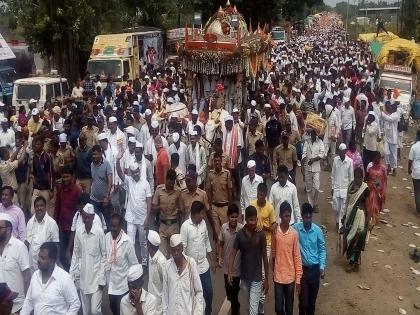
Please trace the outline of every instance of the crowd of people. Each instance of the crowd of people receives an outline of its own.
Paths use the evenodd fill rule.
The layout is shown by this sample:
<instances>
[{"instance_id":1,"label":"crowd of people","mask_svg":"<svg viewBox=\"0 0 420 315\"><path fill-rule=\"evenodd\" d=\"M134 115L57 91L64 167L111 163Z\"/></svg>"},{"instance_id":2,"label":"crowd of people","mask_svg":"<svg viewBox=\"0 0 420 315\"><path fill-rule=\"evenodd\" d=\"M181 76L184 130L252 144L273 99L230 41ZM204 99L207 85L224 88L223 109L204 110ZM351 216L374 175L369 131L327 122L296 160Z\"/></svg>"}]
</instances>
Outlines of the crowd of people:
<instances>
[{"instance_id":1,"label":"crowd of people","mask_svg":"<svg viewBox=\"0 0 420 315\"><path fill-rule=\"evenodd\" d=\"M345 254L348 272L358 271L367 235L375 224L386 200L388 174L397 174L399 151L402 147L401 113L395 91L385 91L377 86L378 70L366 44L347 39L336 14L326 14L306 32L272 48L266 71L260 71L255 88L250 83L245 107L238 104L229 114L223 105L223 86L208 99L201 111L193 107L182 69L173 64L158 68L151 67L136 80L115 85L110 80L104 89L88 75L73 87L72 99L38 108L36 99L14 111L1 106L0 173L2 183L0 211L0 300L10 308L1 314L78 314L80 306L84 315L100 314L105 293L113 315L148 315L213 314L213 275L219 267L224 275L226 296L231 305L231 315L238 315L241 308L248 314L293 314L295 291L299 299L299 315L314 314L319 285L326 272L327 251L322 229L312 221L313 213L330 210L319 208L320 179L331 181L332 205L341 242L340 255ZM410 151L409 166L416 192L417 211L420 215L420 136L418 132L416 143ZM188 118L179 116L175 110L166 115L170 107L182 102L190 109ZM321 132L309 124L308 117L315 115L326 123ZM276 305L265 304L265 295L273 284ZM305 187L307 200L299 200L298 187ZM238 294L243 294L245 305L240 305ZM211 124L213 139L206 137Z\"/></svg>"}]
</instances>

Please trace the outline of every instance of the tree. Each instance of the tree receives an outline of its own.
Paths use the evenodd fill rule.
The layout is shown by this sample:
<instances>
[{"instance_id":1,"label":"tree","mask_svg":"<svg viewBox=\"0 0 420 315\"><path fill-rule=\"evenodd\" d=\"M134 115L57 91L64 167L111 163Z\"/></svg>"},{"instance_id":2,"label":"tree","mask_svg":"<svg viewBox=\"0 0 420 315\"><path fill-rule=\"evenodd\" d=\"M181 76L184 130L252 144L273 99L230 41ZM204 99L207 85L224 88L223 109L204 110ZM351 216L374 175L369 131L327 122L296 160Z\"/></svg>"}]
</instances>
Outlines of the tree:
<instances>
[{"instance_id":1,"label":"tree","mask_svg":"<svg viewBox=\"0 0 420 315\"><path fill-rule=\"evenodd\" d=\"M401 35L409 39L414 38L420 41L420 1L416 0L404 0L401 4L401 11L400 15L402 24Z\"/></svg>"},{"instance_id":2,"label":"tree","mask_svg":"<svg viewBox=\"0 0 420 315\"><path fill-rule=\"evenodd\" d=\"M25 38L33 52L40 53L49 61L49 68L59 69L61 74L73 80L85 71L86 63L94 36L102 31L104 27L110 26L115 27L111 22L116 17L111 14L117 8L117 0L104 1L98 0L68 0L64 1L50 0L40 0L36 1L26 0L7 0L8 12L12 19L11 24L15 25L17 29Z\"/></svg>"}]
</instances>

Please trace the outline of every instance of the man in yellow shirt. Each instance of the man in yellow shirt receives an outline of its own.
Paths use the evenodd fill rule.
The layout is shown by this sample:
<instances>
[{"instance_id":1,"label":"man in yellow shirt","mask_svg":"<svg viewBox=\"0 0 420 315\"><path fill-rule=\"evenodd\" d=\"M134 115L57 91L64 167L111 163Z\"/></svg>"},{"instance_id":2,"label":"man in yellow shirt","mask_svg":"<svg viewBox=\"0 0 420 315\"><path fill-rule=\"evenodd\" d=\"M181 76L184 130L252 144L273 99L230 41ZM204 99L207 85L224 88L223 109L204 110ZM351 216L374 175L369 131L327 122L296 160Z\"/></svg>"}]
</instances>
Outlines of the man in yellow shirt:
<instances>
[{"instance_id":1,"label":"man in yellow shirt","mask_svg":"<svg viewBox=\"0 0 420 315\"><path fill-rule=\"evenodd\" d=\"M27 124L30 135L34 134L38 132L42 125L43 120L40 117L40 113L38 109L39 108L33 108L31 112L32 117L29 119L28 124Z\"/></svg>"},{"instance_id":2,"label":"man in yellow shirt","mask_svg":"<svg viewBox=\"0 0 420 315\"><path fill-rule=\"evenodd\" d=\"M266 183L260 183L257 188L257 199L251 201L250 205L255 207L257 210L257 225L256 232L262 231L264 232L266 239L267 258L270 259L271 253L271 237L272 233L276 228L277 226L274 208L272 204L266 199L268 189ZM258 314L264 313L264 307L265 295L262 291L261 295L258 310ZM263 280L265 276L263 269Z\"/></svg>"}]
</instances>

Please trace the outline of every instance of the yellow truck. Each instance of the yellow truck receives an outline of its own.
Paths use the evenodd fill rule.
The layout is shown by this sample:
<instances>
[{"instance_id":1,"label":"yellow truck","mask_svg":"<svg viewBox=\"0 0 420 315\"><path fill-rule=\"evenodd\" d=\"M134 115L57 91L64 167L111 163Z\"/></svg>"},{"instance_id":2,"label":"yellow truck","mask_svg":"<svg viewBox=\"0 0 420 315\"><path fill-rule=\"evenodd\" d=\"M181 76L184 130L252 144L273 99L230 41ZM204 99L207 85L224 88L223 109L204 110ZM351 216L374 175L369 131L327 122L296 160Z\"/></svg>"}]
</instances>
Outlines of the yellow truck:
<instances>
[{"instance_id":1,"label":"yellow truck","mask_svg":"<svg viewBox=\"0 0 420 315\"><path fill-rule=\"evenodd\" d=\"M126 80L131 81L138 77L147 64L153 64L155 67L163 64L164 60L163 51L163 31L157 28L145 26L141 26L135 28L129 29L127 33L97 35L94 40L87 68L92 78L99 76L101 81L104 82L110 77L114 83L122 82L126 75Z\"/></svg>"}]
</instances>

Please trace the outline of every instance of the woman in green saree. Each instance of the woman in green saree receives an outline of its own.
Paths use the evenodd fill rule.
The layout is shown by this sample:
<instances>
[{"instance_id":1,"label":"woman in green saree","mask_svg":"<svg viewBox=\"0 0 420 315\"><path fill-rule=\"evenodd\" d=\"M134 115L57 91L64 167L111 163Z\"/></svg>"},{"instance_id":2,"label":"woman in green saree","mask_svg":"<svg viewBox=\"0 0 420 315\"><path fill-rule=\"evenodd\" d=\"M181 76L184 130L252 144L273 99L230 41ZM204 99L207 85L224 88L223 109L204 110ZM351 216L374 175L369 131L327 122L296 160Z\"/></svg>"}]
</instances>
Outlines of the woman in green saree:
<instances>
[{"instance_id":1,"label":"woman in green saree","mask_svg":"<svg viewBox=\"0 0 420 315\"><path fill-rule=\"evenodd\" d=\"M348 272L357 271L359 266L361 253L364 249L368 230L368 217L367 204L366 202L369 195L368 185L363 180L363 170L357 167L354 171L354 181L349 186L347 196L347 204L346 213L343 219L343 229L339 232L343 233L343 254L346 253L347 262L346 271Z\"/></svg>"}]
</instances>

